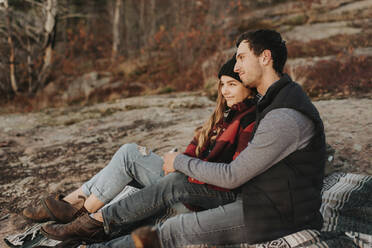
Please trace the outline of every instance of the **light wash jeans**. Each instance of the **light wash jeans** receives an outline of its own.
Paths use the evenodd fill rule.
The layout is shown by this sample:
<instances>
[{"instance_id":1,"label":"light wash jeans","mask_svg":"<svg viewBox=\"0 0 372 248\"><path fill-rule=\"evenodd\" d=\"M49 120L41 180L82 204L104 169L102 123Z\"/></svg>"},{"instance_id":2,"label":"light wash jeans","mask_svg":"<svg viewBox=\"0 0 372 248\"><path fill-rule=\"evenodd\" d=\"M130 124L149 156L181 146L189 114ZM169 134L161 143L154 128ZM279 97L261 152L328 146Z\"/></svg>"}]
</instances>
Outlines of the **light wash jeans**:
<instances>
[{"instance_id":1,"label":"light wash jeans","mask_svg":"<svg viewBox=\"0 0 372 248\"><path fill-rule=\"evenodd\" d=\"M105 231L115 236L122 234L129 233L138 227L153 221L158 217L162 216L165 210L175 204L180 202L204 209L208 209L229 203L235 200L235 193L228 191L223 191L212 189L209 185L190 183L187 176L181 173L176 172L168 175L159 180L156 184L146 187L137 192L106 207L102 211L104 222Z\"/></svg>"},{"instance_id":2,"label":"light wash jeans","mask_svg":"<svg viewBox=\"0 0 372 248\"><path fill-rule=\"evenodd\" d=\"M125 144L116 152L107 166L106 166L98 173L88 181L83 184L82 188L85 195L89 196L90 194L94 194L98 199L106 204L116 197L127 185L133 181L135 181L144 187L155 183L165 175L162 169L163 161L161 157L143 147L136 144Z\"/></svg>"},{"instance_id":3,"label":"light wash jeans","mask_svg":"<svg viewBox=\"0 0 372 248\"><path fill-rule=\"evenodd\" d=\"M135 144L125 144L115 154L108 165L90 180L83 185L83 192L87 195L93 194L99 198L102 202L107 203L120 193L125 187L129 183L134 180L145 187L139 191L103 208L102 211L104 222L105 231L114 237L120 235L128 234L137 227L149 224L154 224L156 218L162 216L167 208L179 202L185 203L205 209L212 208L229 203L235 200L235 193L228 191L221 191L215 190L206 185L197 184L188 182L187 178L184 174L178 173L172 173L164 178L162 168L163 160L155 154ZM133 242L130 236L123 236L117 239L107 242L104 244L90 245L89 247L133 247Z\"/></svg>"}]
</instances>

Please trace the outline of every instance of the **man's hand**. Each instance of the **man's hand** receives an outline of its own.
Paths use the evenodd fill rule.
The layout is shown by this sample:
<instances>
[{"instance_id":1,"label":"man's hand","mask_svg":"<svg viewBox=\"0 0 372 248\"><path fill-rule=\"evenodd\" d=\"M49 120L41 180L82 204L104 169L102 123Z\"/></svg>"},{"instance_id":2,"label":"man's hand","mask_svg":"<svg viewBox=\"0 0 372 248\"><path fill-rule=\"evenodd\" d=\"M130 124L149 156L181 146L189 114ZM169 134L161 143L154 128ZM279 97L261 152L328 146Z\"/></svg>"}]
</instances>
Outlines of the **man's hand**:
<instances>
[{"instance_id":1,"label":"man's hand","mask_svg":"<svg viewBox=\"0 0 372 248\"><path fill-rule=\"evenodd\" d=\"M164 174L166 175L170 173L175 172L174 165L174 163L175 157L179 154L181 153L177 152L169 152L165 154L164 154L163 158L164 162L163 167Z\"/></svg>"}]
</instances>

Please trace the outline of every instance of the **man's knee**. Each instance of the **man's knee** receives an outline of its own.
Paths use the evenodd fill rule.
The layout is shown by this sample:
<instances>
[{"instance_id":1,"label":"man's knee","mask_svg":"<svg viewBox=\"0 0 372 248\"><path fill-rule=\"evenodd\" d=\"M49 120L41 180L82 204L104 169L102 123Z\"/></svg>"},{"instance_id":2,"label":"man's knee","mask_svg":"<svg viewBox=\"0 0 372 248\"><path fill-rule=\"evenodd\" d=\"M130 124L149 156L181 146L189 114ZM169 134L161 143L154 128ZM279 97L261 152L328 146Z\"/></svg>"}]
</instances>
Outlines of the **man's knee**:
<instances>
[{"instance_id":1,"label":"man's knee","mask_svg":"<svg viewBox=\"0 0 372 248\"><path fill-rule=\"evenodd\" d=\"M175 185L178 184L183 184L188 181L187 178L188 177L184 174L179 172L174 172L169 174L163 179L169 184Z\"/></svg>"},{"instance_id":2,"label":"man's knee","mask_svg":"<svg viewBox=\"0 0 372 248\"><path fill-rule=\"evenodd\" d=\"M175 172L168 175L162 179L159 186L163 187L167 191L172 192L172 194L177 194L173 196L181 197L186 193L187 193L188 184L190 184L190 182L188 182L187 176L179 172Z\"/></svg>"}]
</instances>

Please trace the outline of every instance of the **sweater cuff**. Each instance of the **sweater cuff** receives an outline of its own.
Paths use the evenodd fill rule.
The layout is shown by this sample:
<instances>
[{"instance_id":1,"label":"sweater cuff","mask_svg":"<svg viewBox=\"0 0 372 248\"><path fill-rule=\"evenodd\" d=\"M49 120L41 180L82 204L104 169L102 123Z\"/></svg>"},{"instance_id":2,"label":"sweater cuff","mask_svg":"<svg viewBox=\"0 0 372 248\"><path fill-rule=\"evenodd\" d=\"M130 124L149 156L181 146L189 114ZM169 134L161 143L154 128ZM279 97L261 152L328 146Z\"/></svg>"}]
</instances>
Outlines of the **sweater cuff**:
<instances>
[{"instance_id":1,"label":"sweater cuff","mask_svg":"<svg viewBox=\"0 0 372 248\"><path fill-rule=\"evenodd\" d=\"M186 155L182 154L178 154L175 159L174 162L174 166L175 170L183 172L182 171L184 170L182 170L188 163L192 157L190 157Z\"/></svg>"}]
</instances>

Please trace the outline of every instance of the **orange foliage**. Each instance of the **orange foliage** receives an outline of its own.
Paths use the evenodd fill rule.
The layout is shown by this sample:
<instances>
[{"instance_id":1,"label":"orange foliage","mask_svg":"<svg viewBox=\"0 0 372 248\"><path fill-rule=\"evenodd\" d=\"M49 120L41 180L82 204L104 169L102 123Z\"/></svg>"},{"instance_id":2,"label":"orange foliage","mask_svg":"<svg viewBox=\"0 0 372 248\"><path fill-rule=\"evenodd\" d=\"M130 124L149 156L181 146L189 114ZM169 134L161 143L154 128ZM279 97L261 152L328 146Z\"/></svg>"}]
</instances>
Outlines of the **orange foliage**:
<instances>
[{"instance_id":1,"label":"orange foliage","mask_svg":"<svg viewBox=\"0 0 372 248\"><path fill-rule=\"evenodd\" d=\"M190 90L202 88L203 79L201 66L207 57L211 56L219 49L232 46L232 42L227 40L225 32L217 25L213 25L206 21L209 1L205 0L198 8L192 10L192 13L181 13L180 16L189 16L184 20L185 25L174 26L167 29L164 25L160 27L153 37L154 42L147 47L147 51L159 51L163 54L157 57L157 62L147 67L143 74L136 79L143 82L153 82L154 87L159 87L170 86L177 90ZM227 8L230 9L236 8L239 4L239 0L237 3L231 2ZM220 15L226 14L228 10L225 9ZM223 18L215 18L213 23L216 23L216 19L220 20Z\"/></svg>"}]
</instances>

